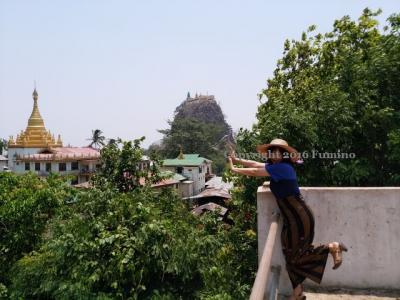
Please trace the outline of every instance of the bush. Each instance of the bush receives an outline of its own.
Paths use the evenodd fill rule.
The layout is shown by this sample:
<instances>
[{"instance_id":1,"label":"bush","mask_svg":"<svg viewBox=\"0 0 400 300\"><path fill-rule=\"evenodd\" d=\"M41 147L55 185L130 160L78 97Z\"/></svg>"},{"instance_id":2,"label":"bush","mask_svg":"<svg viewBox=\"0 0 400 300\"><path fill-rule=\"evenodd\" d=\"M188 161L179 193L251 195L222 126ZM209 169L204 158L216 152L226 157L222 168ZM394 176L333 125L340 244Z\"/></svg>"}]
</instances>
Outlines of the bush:
<instances>
[{"instance_id":1,"label":"bush","mask_svg":"<svg viewBox=\"0 0 400 300\"><path fill-rule=\"evenodd\" d=\"M239 229L233 228L229 230L217 220L217 215L207 215L199 219L191 215L186 207L173 191L167 189L160 194L146 188L129 193L93 190L80 195L72 214L66 218L55 218L52 223L53 237L37 250L21 259L15 267L11 293L13 298L66 299L76 298L95 299L166 299L210 298L222 292L234 299L246 299L250 288L248 281L257 259L253 252L256 237L243 234Z\"/></svg>"},{"instance_id":2,"label":"bush","mask_svg":"<svg viewBox=\"0 0 400 300\"><path fill-rule=\"evenodd\" d=\"M0 243L0 283L7 285L9 281L9 271L13 264L25 254L33 250L42 240L48 220L50 220L57 210L68 197L72 197L72 192L63 180L54 175L47 180L42 180L35 175L31 174L20 176L10 173L0 173L0 234L1 238Z\"/></svg>"}]
</instances>

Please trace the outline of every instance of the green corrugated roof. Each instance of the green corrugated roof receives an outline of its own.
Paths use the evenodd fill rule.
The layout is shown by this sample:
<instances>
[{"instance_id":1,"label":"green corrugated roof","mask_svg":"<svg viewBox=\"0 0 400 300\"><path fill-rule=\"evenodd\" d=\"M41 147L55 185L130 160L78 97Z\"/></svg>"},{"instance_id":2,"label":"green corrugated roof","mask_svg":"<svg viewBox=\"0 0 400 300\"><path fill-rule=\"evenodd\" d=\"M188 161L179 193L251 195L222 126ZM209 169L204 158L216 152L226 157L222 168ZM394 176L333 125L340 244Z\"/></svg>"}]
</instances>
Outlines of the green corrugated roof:
<instances>
[{"instance_id":1,"label":"green corrugated roof","mask_svg":"<svg viewBox=\"0 0 400 300\"><path fill-rule=\"evenodd\" d=\"M180 174L175 173L173 177L172 177L173 179L178 181L187 180L188 178Z\"/></svg>"},{"instance_id":2,"label":"green corrugated roof","mask_svg":"<svg viewBox=\"0 0 400 300\"><path fill-rule=\"evenodd\" d=\"M166 166L197 166L201 165L204 161L210 161L207 159L199 156L199 154L183 154L183 159L176 158L174 159L167 159L163 160L163 165Z\"/></svg>"},{"instance_id":3,"label":"green corrugated roof","mask_svg":"<svg viewBox=\"0 0 400 300\"><path fill-rule=\"evenodd\" d=\"M170 171L161 171L160 174L162 177L170 177L170 178L178 181L187 180L187 177L184 176L180 174Z\"/></svg>"}]
</instances>

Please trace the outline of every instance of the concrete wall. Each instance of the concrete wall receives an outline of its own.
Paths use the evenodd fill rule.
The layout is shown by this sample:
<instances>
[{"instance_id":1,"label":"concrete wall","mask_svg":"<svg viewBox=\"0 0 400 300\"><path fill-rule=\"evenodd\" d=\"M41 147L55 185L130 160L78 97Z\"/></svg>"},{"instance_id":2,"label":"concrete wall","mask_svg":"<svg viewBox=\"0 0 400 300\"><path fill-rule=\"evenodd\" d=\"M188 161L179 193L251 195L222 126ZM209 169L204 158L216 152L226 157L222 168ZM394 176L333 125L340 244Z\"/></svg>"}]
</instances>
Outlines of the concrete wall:
<instances>
[{"instance_id":1,"label":"concrete wall","mask_svg":"<svg viewBox=\"0 0 400 300\"><path fill-rule=\"evenodd\" d=\"M329 287L374 288L383 288L400 289L400 187L346 187L342 188L310 187L304 187L300 189L306 201L313 211L315 218L315 233L314 244L316 245L333 241L342 241L350 250L343 253L343 264L338 270L332 270L333 263L331 255L329 257L321 285ZM259 256L261 254L271 219L271 212L278 209L274 197L267 186L263 186L258 189L257 199ZM291 292L291 287L285 267L284 258L281 251L280 242L281 223L275 245L272 265L282 265L282 270L280 280L280 290L287 294ZM315 285L311 280L306 280L304 284Z\"/></svg>"},{"instance_id":2,"label":"concrete wall","mask_svg":"<svg viewBox=\"0 0 400 300\"><path fill-rule=\"evenodd\" d=\"M4 171L4 167L7 167L8 165L8 161L4 160L0 160L0 172L3 172Z\"/></svg>"},{"instance_id":3,"label":"concrete wall","mask_svg":"<svg viewBox=\"0 0 400 300\"><path fill-rule=\"evenodd\" d=\"M185 180L185 181L179 183L178 186L178 190L181 197L189 197L193 196L193 186L194 182L189 180Z\"/></svg>"}]
</instances>

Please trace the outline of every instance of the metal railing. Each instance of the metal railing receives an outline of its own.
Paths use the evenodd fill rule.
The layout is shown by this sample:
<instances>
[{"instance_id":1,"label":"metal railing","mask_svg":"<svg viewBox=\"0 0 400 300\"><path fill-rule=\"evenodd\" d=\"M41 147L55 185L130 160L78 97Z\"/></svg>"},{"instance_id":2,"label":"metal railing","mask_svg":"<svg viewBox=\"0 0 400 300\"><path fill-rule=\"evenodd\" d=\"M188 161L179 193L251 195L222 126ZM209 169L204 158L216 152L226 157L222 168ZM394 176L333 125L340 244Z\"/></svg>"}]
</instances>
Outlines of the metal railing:
<instances>
[{"instance_id":1,"label":"metal railing","mask_svg":"<svg viewBox=\"0 0 400 300\"><path fill-rule=\"evenodd\" d=\"M280 266L271 266L272 257L277 233L280 214L276 211L277 212L273 212L273 216L266 241L264 246L263 253L261 258L256 276L255 282L254 282L250 297L250 300L263 300L266 292L269 276L272 273L272 277L271 284L269 290L269 300L276 299L279 284Z\"/></svg>"}]
</instances>

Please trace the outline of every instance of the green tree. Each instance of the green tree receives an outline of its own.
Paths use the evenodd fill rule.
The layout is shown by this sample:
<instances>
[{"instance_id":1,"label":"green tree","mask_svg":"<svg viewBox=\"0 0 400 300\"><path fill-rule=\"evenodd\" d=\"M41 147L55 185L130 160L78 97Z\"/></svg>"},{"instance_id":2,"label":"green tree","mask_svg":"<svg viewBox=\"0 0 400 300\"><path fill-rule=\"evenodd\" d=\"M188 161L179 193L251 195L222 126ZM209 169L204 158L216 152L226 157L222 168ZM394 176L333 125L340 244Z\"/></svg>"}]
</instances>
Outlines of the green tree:
<instances>
[{"instance_id":1,"label":"green tree","mask_svg":"<svg viewBox=\"0 0 400 300\"><path fill-rule=\"evenodd\" d=\"M218 174L220 174L224 168L226 163L224 153L220 149L216 149L214 146L221 138L225 134L226 130L225 126L212 123L206 123L193 118L175 118L173 122L169 122L170 126L170 129L159 131L164 134L163 142L160 153L163 157L170 158L174 158L178 156L181 145L184 153L195 153L206 158L213 160L214 170Z\"/></svg>"},{"instance_id":2,"label":"green tree","mask_svg":"<svg viewBox=\"0 0 400 300\"><path fill-rule=\"evenodd\" d=\"M8 143L6 139L0 138L0 155L3 154L3 151L7 151L8 147Z\"/></svg>"},{"instance_id":3,"label":"green tree","mask_svg":"<svg viewBox=\"0 0 400 300\"><path fill-rule=\"evenodd\" d=\"M131 191L141 186L146 183L152 184L160 181L162 178L158 167L160 163L156 156L151 155L152 165L149 169L141 169L140 164L143 158L144 151L139 144L146 138L142 137L133 141L123 141L120 139L113 139L113 142L109 143L101 149L100 167L97 173L94 177L93 181L95 185L100 188L114 188L121 192L126 192Z\"/></svg>"},{"instance_id":4,"label":"green tree","mask_svg":"<svg viewBox=\"0 0 400 300\"><path fill-rule=\"evenodd\" d=\"M102 170L95 180L93 189L77 193L74 202L53 218L41 245L14 264L11 273L12 284L8 291L12 299L233 299L247 299L257 263L256 248L256 240L253 224L233 204L232 208L235 226L231 227L218 221L218 213L207 214L201 217L195 217L188 209L187 205L169 188L156 191L148 185L138 185L136 178L140 174L135 164L141 156L140 144L142 138L131 142L118 141L102 148ZM157 164L153 164L153 174L157 174ZM126 173L134 176L118 176Z\"/></svg>"},{"instance_id":5,"label":"green tree","mask_svg":"<svg viewBox=\"0 0 400 300\"><path fill-rule=\"evenodd\" d=\"M329 152L355 153L355 159L319 159L305 158L304 168L299 169L300 184L309 185L364 185L374 186L400 184L400 164L397 158L399 154L400 104L400 44L400 15L392 15L388 20L388 24L383 32L379 31L376 17L381 11L373 12L366 8L356 23L347 16L334 22L333 30L325 34L311 35L316 26L311 26L299 40L285 41L283 58L279 59L273 78L268 79L268 86L261 92L260 97L266 101L258 107L257 121L252 130L241 130L239 134L240 145L244 151L253 152L257 144L266 143L277 137L283 138L300 151L307 151L310 155L314 149L320 153Z\"/></svg>"},{"instance_id":6,"label":"green tree","mask_svg":"<svg viewBox=\"0 0 400 300\"><path fill-rule=\"evenodd\" d=\"M90 140L91 141L89 145L89 147L93 147L93 146L98 149L105 145L105 137L103 136L103 132L99 129L94 129L96 130L92 130L92 136L87 140Z\"/></svg>"},{"instance_id":7,"label":"green tree","mask_svg":"<svg viewBox=\"0 0 400 300\"><path fill-rule=\"evenodd\" d=\"M69 187L64 180L55 175L50 176L48 180L42 180L35 175L29 173L25 175L19 176L12 173L2 172L0 175L0 282L7 286L10 280L10 270L14 263L24 255L35 249L42 239L45 232L46 225L62 204L67 200L73 197L73 192Z\"/></svg>"}]
</instances>

